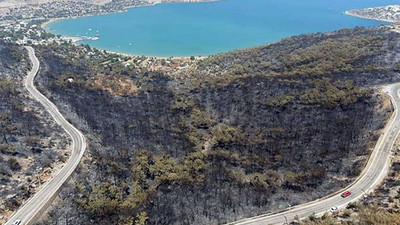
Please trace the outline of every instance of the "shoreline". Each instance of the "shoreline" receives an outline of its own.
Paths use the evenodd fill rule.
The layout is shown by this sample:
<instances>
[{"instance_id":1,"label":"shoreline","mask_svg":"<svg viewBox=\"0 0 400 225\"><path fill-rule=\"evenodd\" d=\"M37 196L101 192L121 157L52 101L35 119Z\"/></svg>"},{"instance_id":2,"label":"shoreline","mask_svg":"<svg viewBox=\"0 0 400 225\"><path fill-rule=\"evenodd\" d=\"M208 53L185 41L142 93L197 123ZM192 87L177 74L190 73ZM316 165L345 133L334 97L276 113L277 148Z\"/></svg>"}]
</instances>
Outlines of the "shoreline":
<instances>
[{"instance_id":1,"label":"shoreline","mask_svg":"<svg viewBox=\"0 0 400 225\"><path fill-rule=\"evenodd\" d=\"M90 48L97 49L102 51L106 51L107 53L119 55L129 57L145 57L159 59L188 59L192 57L193 56L156 56L140 54L136 54L120 52L101 48L92 46L89 44ZM69 36L61 36L61 39L65 41L71 41L74 45L78 46L84 44L78 42L92 39L88 38L89 37ZM216 54L211 54L209 55L192 55L197 59L204 59L214 55ZM92 40L92 41L96 41L94 40Z\"/></svg>"},{"instance_id":2,"label":"shoreline","mask_svg":"<svg viewBox=\"0 0 400 225\"><path fill-rule=\"evenodd\" d=\"M48 26L52 23L57 21L60 20L65 19L63 18L53 18L49 19L41 24L40 27L48 32L50 32L47 30L47 26Z\"/></svg>"},{"instance_id":3,"label":"shoreline","mask_svg":"<svg viewBox=\"0 0 400 225\"><path fill-rule=\"evenodd\" d=\"M363 19L365 19L377 21L392 23L397 21L391 20L379 19L366 16L362 16L351 12L353 10L349 10L344 12L346 13L344 14L351 16Z\"/></svg>"},{"instance_id":4,"label":"shoreline","mask_svg":"<svg viewBox=\"0 0 400 225\"><path fill-rule=\"evenodd\" d=\"M50 33L55 34L49 27L52 23L60 20L69 19L73 19L87 17L106 15L117 13L127 12L130 8L149 7L154 6L162 3L167 4L186 3L184 4L191 3L209 3L216 2L224 0L191 0L175 1L171 1L163 2L159 0L155 0L157 1L148 2L149 4L138 6L126 6L123 10L119 11L105 13L82 15L84 16L70 17L49 18L40 25L42 29L43 29ZM193 57L191 56L159 56L140 54L119 52L115 50L109 50L93 46L89 44L92 48L95 48L110 53L130 57L141 57L143 56L151 58L162 59L183 59ZM345 16L346 15L363 19L378 21L389 23L396 22L391 20L378 19L366 16L362 16L351 12L355 9L351 9L344 12ZM76 45L81 45L80 41L90 40L89 38L81 36L62 36L62 39L66 40L70 40ZM216 54L212 54L208 55L193 55L194 57L202 59L207 58Z\"/></svg>"},{"instance_id":5,"label":"shoreline","mask_svg":"<svg viewBox=\"0 0 400 225\"><path fill-rule=\"evenodd\" d=\"M171 3L208 3L220 1L224 0L204 0L192 1L175 1L167 2L157 1L151 2L147 5L137 6L129 6L120 11L112 12L108 13L90 14L81 16L73 17L69 17L49 18L45 19L46 21L39 26L47 32L58 35L52 32L48 28L51 24L57 21L67 19L71 19L87 17L96 16L107 15L117 13L122 13L132 8L147 7L151 7L162 3L166 4ZM151 58L162 59L187 59L193 56L169 56L170 57L162 56L139 55L133 54L113 51L91 46L90 47L105 51L109 53L130 57L141 57L143 56ZM77 45L81 44L77 42L88 40L78 36L62 36L62 40L63 39L68 41L71 40L73 44ZM207 58L212 55L203 56L201 55L199 56L194 56L197 59L203 59Z\"/></svg>"},{"instance_id":6,"label":"shoreline","mask_svg":"<svg viewBox=\"0 0 400 225\"><path fill-rule=\"evenodd\" d=\"M162 2L163 1L157 0L159 1L148 2L150 3L146 5L136 6L130 6L124 7L124 9L120 11L102 13L94 14L89 14L80 16L72 17L66 17L50 18L46 18L47 21L43 22L41 25L42 28L46 30L46 27L50 25L50 24L59 20L67 19L71 19L87 17L96 16L106 15L119 13L128 12L126 11L132 8L149 7L156 6L154 5L165 3L163 4L178 3L186 3L184 4L193 3L209 3L213 2L224 1L225 0L197 0L191 1L191 0Z\"/></svg>"},{"instance_id":7,"label":"shoreline","mask_svg":"<svg viewBox=\"0 0 400 225\"><path fill-rule=\"evenodd\" d=\"M59 20L70 19L82 18L87 17L97 16L113 14L117 13L121 13L125 12L129 9L133 8L146 7L150 7L163 2L159 1L156 1L154 2L147 4L149 5L135 6L128 6L123 9L124 10L119 11L94 14L89 14L80 16L70 17L66 17L50 18L46 18L47 21L46 21L41 24L41 28L45 29L47 31L46 29L50 24ZM219 0L213 0L216 1L221 1Z\"/></svg>"},{"instance_id":8,"label":"shoreline","mask_svg":"<svg viewBox=\"0 0 400 225\"><path fill-rule=\"evenodd\" d=\"M161 59L170 59L174 60L179 59L189 59L193 56L169 56L170 57L163 56L157 56L143 55L139 55L127 53L112 51L90 46L93 48L100 49L98 50L106 51L107 53L119 55L129 57L141 57L143 56L148 58ZM204 59L209 57L213 55L208 55L206 56L194 56L196 60L199 59ZM78 43L73 43L76 44Z\"/></svg>"}]
</instances>

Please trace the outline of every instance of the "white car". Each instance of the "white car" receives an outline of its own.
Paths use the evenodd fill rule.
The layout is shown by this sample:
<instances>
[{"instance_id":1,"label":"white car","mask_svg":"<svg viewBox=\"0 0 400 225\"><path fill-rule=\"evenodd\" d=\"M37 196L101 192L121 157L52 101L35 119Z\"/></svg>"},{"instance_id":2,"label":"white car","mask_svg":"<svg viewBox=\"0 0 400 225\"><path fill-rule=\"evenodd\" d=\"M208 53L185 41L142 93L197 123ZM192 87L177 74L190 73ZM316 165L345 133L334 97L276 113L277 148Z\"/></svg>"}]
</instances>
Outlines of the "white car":
<instances>
[{"instance_id":1,"label":"white car","mask_svg":"<svg viewBox=\"0 0 400 225\"><path fill-rule=\"evenodd\" d=\"M14 225L20 225L21 224L21 220L16 220L11 224Z\"/></svg>"},{"instance_id":2,"label":"white car","mask_svg":"<svg viewBox=\"0 0 400 225\"><path fill-rule=\"evenodd\" d=\"M338 207L335 206L335 207L330 208L329 211L330 212L332 213L338 210Z\"/></svg>"}]
</instances>

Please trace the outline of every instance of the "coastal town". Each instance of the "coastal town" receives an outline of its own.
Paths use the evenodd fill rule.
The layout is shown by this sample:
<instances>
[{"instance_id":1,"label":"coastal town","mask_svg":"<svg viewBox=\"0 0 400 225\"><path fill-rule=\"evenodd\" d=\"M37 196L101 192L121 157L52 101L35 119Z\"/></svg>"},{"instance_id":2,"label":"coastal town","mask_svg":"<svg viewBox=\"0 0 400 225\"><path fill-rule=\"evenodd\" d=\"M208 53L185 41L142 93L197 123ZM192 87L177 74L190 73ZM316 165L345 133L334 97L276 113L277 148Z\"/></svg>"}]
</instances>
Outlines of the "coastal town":
<instances>
[{"instance_id":1,"label":"coastal town","mask_svg":"<svg viewBox=\"0 0 400 225\"><path fill-rule=\"evenodd\" d=\"M8 23L14 20L41 19L64 18L69 18L86 16L112 13L125 11L128 8L134 7L149 6L163 2L201 2L216 1L214 0L123 0L101 1L100 4L93 1L85 1L73 0L45 2L37 0L31 0L31 4L10 4L3 7L0 1L0 23Z\"/></svg>"},{"instance_id":2,"label":"coastal town","mask_svg":"<svg viewBox=\"0 0 400 225\"><path fill-rule=\"evenodd\" d=\"M39 20L30 20L12 21L7 24L0 24L0 40L5 42L16 43L22 45L47 45L55 43L60 44L74 44L89 58L104 58L104 64L111 65L114 63L121 63L128 67L146 68L151 71L161 70L173 72L184 69L191 68L195 61L195 60L202 57L152 57L109 52L108 51L91 48L87 45L80 44L79 42L88 40L95 41L100 38L98 35L92 36L81 36L71 37L53 34L47 31L43 27L43 23L48 20L37 19Z\"/></svg>"},{"instance_id":3,"label":"coastal town","mask_svg":"<svg viewBox=\"0 0 400 225\"><path fill-rule=\"evenodd\" d=\"M52 34L45 29L46 24L55 19L62 18L69 18L109 13L123 11L130 7L135 7L153 5L162 2L193 2L216 1L214 0L163 0L159 1L153 0L98 0L82 1L78 0L54 1L40 1L32 0L31 2L36 4L19 4L15 5L11 4L4 6L5 1L0 3L0 39L6 42L11 42L23 45L45 45L53 43L77 43L88 40L94 41L100 38L97 34L94 36L79 36L71 37ZM145 68L153 71L158 70L165 70L171 72L191 68L194 60L202 57L152 57L122 54L123 53L112 53L105 51L86 51L88 57L101 57L97 54L108 54L112 57L106 57L108 63L115 61L121 62L122 60L128 66L135 66ZM392 5L394 6L379 7L363 9L358 9L346 11L348 15L364 18L392 22L389 26L393 31L400 32L400 6ZM7 8L6 13L3 12ZM87 49L83 46L82 49Z\"/></svg>"},{"instance_id":4,"label":"coastal town","mask_svg":"<svg viewBox=\"0 0 400 225\"><path fill-rule=\"evenodd\" d=\"M103 5L93 4L88 3L79 1L63 1L47 3L30 5L26 5L18 7L9 8L9 11L0 17L0 20L6 21L10 21L16 19L21 19L62 18L79 17L83 16L103 14L117 12L122 11L128 7L134 7L150 5L150 2L146 1L138 0L132 1L113 1L109 3Z\"/></svg>"},{"instance_id":5,"label":"coastal town","mask_svg":"<svg viewBox=\"0 0 400 225\"><path fill-rule=\"evenodd\" d=\"M328 224L397 224L400 219L400 108L400 13L400 5L350 10L342 10L366 6L360 3L345 5L347 0L319 4L293 0L291 4L259 0L0 0L0 197L0 225L95 224L141 225L261 224L321 225ZM175 2L213 2L221 2L196 4L175 4ZM124 18L105 21L115 16ZM85 20L102 19L94 23ZM136 17L125 17L132 12ZM158 50L152 55L150 48Z\"/></svg>"},{"instance_id":6,"label":"coastal town","mask_svg":"<svg viewBox=\"0 0 400 225\"><path fill-rule=\"evenodd\" d=\"M367 19L382 21L391 23L391 27L393 31L400 32L400 5L391 5L389 6L377 7L361 9L357 9L346 11L346 14L357 17Z\"/></svg>"},{"instance_id":7,"label":"coastal town","mask_svg":"<svg viewBox=\"0 0 400 225\"><path fill-rule=\"evenodd\" d=\"M7 42L11 42L23 45L46 45L54 43L60 44L69 43L80 45L87 55L87 57L105 58L105 63L122 62L127 66L131 66L145 68L151 71L162 70L172 74L177 71L186 70L192 70L196 60L203 58L194 56L188 57L152 57L108 52L103 50L87 51L87 46L78 43L89 40L94 41L100 38L99 35L91 36L76 36L72 37L53 34L45 29L46 24L58 18L67 18L108 13L122 11L129 7L135 7L153 5L160 2L152 0L113 0L67 1L58 1L46 2L35 4L22 4L12 7L8 6L9 11L5 14L0 10L0 40ZM396 32L400 32L400 6L387 6L385 7L379 7L346 11L346 14L362 18L391 22L391 24L386 26ZM214 1L216 0L162 0L162 2L195 2Z\"/></svg>"},{"instance_id":8,"label":"coastal town","mask_svg":"<svg viewBox=\"0 0 400 225\"><path fill-rule=\"evenodd\" d=\"M399 22L400 20L400 5L389 5L391 6L378 7L362 9L356 9L347 11L347 14L355 16L362 18L369 19L384 21L391 22Z\"/></svg>"},{"instance_id":9,"label":"coastal town","mask_svg":"<svg viewBox=\"0 0 400 225\"><path fill-rule=\"evenodd\" d=\"M0 2L0 40L16 43L23 45L44 45L54 43L62 44L63 43L78 43L81 41L95 41L99 39L99 35L89 36L67 36L55 35L49 32L45 28L46 24L60 18L72 18L93 15L105 14L124 11L128 8L133 7L148 6L163 2L209 2L217 0L119 0L91 0L87 1L77 0L50 1L44 0L33 0L17 4L12 0L7 4L8 0ZM118 53L113 53L114 60L121 61L121 59L129 59L128 65L133 63L140 67L146 68L150 70L165 70L172 71L188 67L197 58L202 58L193 56L189 57L152 57L133 55ZM87 52L89 57L100 57L92 52ZM109 54L110 52L98 50L96 54L103 53Z\"/></svg>"}]
</instances>

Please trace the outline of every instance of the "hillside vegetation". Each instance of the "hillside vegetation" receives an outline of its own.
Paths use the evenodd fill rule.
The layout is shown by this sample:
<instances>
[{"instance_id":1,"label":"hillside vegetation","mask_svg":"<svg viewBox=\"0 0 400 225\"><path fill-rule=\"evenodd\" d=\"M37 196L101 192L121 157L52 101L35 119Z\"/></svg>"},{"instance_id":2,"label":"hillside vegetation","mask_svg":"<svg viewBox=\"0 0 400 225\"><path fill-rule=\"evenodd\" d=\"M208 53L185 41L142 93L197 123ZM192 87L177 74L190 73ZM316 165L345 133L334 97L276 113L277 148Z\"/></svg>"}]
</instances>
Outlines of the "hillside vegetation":
<instances>
[{"instance_id":1,"label":"hillside vegetation","mask_svg":"<svg viewBox=\"0 0 400 225\"><path fill-rule=\"evenodd\" d=\"M384 224L391 225L395 225L399 224L400 218L399 212L395 212L392 210L383 210L375 205L364 205L360 204L352 203L344 210L331 214L325 213L322 217L318 218L313 215L302 221L297 220L292 224L307 225L334 225L332 224L343 225L357 224L362 225L366 224L377 225Z\"/></svg>"},{"instance_id":2,"label":"hillside vegetation","mask_svg":"<svg viewBox=\"0 0 400 225\"><path fill-rule=\"evenodd\" d=\"M109 53L94 57L87 53L94 50L84 46L60 45L38 46L38 53L43 64L39 79L42 89L89 138L89 148L81 166L68 186L61 194L54 209L47 214L43 223L76 224L215 224L240 219L316 199L349 184L360 172L391 112L391 107L387 96L369 86L399 80L399 57L400 35L381 29L358 28L323 34L304 35L285 39L275 44L217 55L198 62L197 67L184 69L179 72L153 71L119 63L118 56ZM126 84L131 85L133 92L125 91ZM112 83L98 82L99 78Z\"/></svg>"},{"instance_id":3,"label":"hillside vegetation","mask_svg":"<svg viewBox=\"0 0 400 225\"><path fill-rule=\"evenodd\" d=\"M27 53L22 47L17 45L4 43L0 41L0 197L0 224L5 223L9 215L21 205L27 199L38 190L37 189L51 174L54 163L65 158L64 153L56 151L61 147L65 147L67 141L64 137L61 139L60 135L61 131L53 124L49 123L49 115L41 115L41 119L38 118L38 113L41 109L37 104L28 98L26 92L23 88L22 80L29 67L29 62Z\"/></svg>"}]
</instances>

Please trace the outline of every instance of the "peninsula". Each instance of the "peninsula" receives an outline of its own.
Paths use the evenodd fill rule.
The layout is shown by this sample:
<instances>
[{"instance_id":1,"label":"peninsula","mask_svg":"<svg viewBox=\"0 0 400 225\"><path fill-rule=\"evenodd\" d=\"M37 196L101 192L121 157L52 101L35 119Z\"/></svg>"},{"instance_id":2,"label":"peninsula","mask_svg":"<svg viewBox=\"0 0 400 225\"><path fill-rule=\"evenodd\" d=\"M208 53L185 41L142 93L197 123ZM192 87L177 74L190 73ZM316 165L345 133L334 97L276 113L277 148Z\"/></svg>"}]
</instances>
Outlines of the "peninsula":
<instances>
[{"instance_id":1,"label":"peninsula","mask_svg":"<svg viewBox=\"0 0 400 225\"><path fill-rule=\"evenodd\" d=\"M87 1L79 0L58 0L54 1L44 0L30 0L21 2L13 0L0 1L0 22L5 23L16 20L46 19L78 17L96 15L112 13L125 11L128 8L135 7L148 6L164 2L204 2L217 1L215 0L91 0Z\"/></svg>"},{"instance_id":2,"label":"peninsula","mask_svg":"<svg viewBox=\"0 0 400 225\"><path fill-rule=\"evenodd\" d=\"M390 5L388 6L376 7L372 8L358 9L346 11L346 14L362 18L369 19L384 21L389 22L399 22L400 20L400 5Z\"/></svg>"},{"instance_id":3,"label":"peninsula","mask_svg":"<svg viewBox=\"0 0 400 225\"><path fill-rule=\"evenodd\" d=\"M290 7L273 8L273 1L229 1L212 4L190 4L201 9L194 10L184 4L165 4L137 9L136 16L104 23L100 26L82 21L90 18L71 19L76 37L99 41L87 43L73 43L77 40L43 28L43 22L54 19L113 13L136 7L166 2L197 2L214 0L0 0L0 197L0 225L92 224L151 225L254 224L372 224L397 224L400 219L400 123L400 34L379 21L390 21L395 29L399 28L399 5L350 11L346 14L378 21L364 20L341 15L346 0L340 4L326 1L322 6L328 20L322 20L313 0L293 1ZM152 43L156 48L189 49L191 45L181 41L203 35L207 42L194 42L197 47L209 45L215 48L243 36L260 37L265 44L202 57L190 56L185 58L141 56L113 52L93 45L108 39L107 34L115 34L111 40L120 52L125 48L149 48L135 38L148 31L150 38L161 36ZM191 36L172 31L173 25L181 21L185 24L174 31L191 29ZM106 29L123 23L123 36ZM229 35L219 41L213 32L218 24L218 31ZM235 23L224 23L212 14L222 15ZM310 18L325 22L318 27L308 23ZM285 34L282 40L271 42L269 36ZM349 9L366 7L364 3L345 5ZM264 36L252 31L263 29L270 33ZM170 34L178 45L164 41ZM283 25L278 22L279 15L288 19ZM292 15L277 9L292 8ZM148 21L154 21L158 26L151 30ZM314 8L307 13L298 7ZM171 14L162 14L164 5ZM127 26L131 22L138 22L140 26ZM83 25L81 32L76 32L77 25ZM230 24L237 33L229 32ZM117 43L124 36L129 38Z\"/></svg>"}]
</instances>

